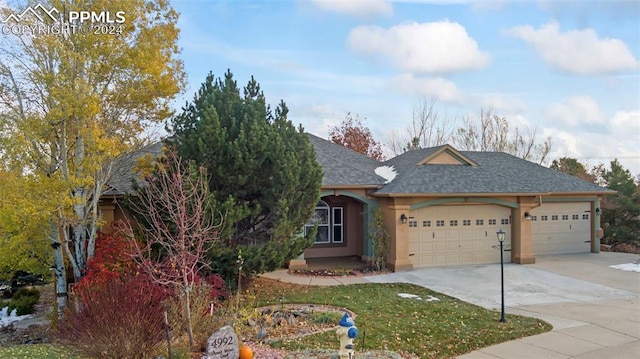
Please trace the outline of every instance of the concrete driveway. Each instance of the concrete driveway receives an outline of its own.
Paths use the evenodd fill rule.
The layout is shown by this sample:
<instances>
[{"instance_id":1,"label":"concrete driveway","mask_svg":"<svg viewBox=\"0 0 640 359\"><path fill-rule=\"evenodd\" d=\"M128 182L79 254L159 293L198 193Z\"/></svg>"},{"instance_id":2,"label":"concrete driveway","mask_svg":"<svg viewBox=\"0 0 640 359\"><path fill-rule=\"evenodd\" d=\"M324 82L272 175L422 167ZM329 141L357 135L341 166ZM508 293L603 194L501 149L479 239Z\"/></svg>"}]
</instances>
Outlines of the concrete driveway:
<instances>
[{"instance_id":1,"label":"concrete driveway","mask_svg":"<svg viewBox=\"0 0 640 359\"><path fill-rule=\"evenodd\" d=\"M514 359L525 358L640 358L640 273L608 268L613 265L637 262L640 256L623 253L602 252L596 253L536 257L536 264L528 265L504 264L506 312L540 318L553 325L554 331L489 347L461 356L465 359L504 358ZM430 288L434 290L489 309L500 311L500 264L476 266L428 268L377 276L364 277L371 282L407 282Z\"/></svg>"}]
</instances>

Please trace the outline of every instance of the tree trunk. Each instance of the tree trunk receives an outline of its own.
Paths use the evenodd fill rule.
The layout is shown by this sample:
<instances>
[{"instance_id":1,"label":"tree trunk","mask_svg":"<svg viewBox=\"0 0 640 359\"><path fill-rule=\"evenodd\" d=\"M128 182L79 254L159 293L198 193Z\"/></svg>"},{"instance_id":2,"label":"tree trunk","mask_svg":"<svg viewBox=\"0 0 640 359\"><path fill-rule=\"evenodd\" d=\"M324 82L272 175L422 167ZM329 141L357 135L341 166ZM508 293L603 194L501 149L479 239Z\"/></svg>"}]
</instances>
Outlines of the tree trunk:
<instances>
[{"instance_id":1,"label":"tree trunk","mask_svg":"<svg viewBox=\"0 0 640 359\"><path fill-rule=\"evenodd\" d=\"M64 264L64 260L62 244L60 242L59 230L54 221L50 221L50 232L49 234L54 256L54 264L52 268L54 272L56 283L56 288L58 311L58 316L61 317L64 309L67 305L68 294L67 291L67 286L66 269Z\"/></svg>"},{"instance_id":2,"label":"tree trunk","mask_svg":"<svg viewBox=\"0 0 640 359\"><path fill-rule=\"evenodd\" d=\"M75 217L76 223L73 227L73 234L72 238L74 246L74 260L76 264L74 267L74 276L76 282L80 279L82 271L84 270L86 261L86 252L87 226L86 227L87 216L86 205L87 207L86 188L83 186L77 186L72 191L72 197L74 201L73 209ZM85 146L84 137L77 134L75 143L74 164L76 175L80 175L84 172Z\"/></svg>"},{"instance_id":3,"label":"tree trunk","mask_svg":"<svg viewBox=\"0 0 640 359\"><path fill-rule=\"evenodd\" d=\"M191 317L190 302L190 287L186 285L185 290L185 312L187 323L187 331L188 333L190 350L193 350L194 345L193 341L193 333Z\"/></svg>"},{"instance_id":4,"label":"tree trunk","mask_svg":"<svg viewBox=\"0 0 640 359\"><path fill-rule=\"evenodd\" d=\"M75 283L79 281L81 277L86 264L86 256L85 252L86 236L87 229L85 223L81 223L73 227L72 226L73 232L72 239L74 246L73 258L71 259L75 262L74 271L74 275Z\"/></svg>"}]
</instances>

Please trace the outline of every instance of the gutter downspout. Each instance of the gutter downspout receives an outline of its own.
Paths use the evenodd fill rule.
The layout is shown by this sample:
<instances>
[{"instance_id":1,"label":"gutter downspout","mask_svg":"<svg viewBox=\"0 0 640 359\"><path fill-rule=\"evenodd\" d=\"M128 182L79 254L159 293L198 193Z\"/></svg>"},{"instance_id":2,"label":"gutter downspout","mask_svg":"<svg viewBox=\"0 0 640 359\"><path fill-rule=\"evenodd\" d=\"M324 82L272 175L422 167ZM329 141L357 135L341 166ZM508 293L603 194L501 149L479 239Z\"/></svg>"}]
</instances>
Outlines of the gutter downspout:
<instances>
[{"instance_id":1,"label":"gutter downspout","mask_svg":"<svg viewBox=\"0 0 640 359\"><path fill-rule=\"evenodd\" d=\"M539 202L538 204L531 207L530 208L531 211L533 209L539 207L542 205L542 195L539 195L538 198L539 198Z\"/></svg>"}]
</instances>

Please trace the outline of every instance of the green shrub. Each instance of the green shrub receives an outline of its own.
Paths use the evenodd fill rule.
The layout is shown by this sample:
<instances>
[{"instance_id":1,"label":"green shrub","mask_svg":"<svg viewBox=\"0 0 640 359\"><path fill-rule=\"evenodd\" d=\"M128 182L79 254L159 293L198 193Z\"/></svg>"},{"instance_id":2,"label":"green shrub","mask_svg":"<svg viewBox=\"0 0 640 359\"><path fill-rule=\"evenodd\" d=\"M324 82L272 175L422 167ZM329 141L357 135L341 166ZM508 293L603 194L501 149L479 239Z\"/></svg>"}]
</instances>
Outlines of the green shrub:
<instances>
[{"instance_id":1,"label":"green shrub","mask_svg":"<svg viewBox=\"0 0 640 359\"><path fill-rule=\"evenodd\" d=\"M32 314L35 306L38 302L40 297L40 292L36 289L20 288L13 296L9 302L8 306L10 312L14 309L16 309L16 315L23 315Z\"/></svg>"},{"instance_id":2,"label":"green shrub","mask_svg":"<svg viewBox=\"0 0 640 359\"><path fill-rule=\"evenodd\" d=\"M33 288L29 288L23 287L19 289L18 289L12 297L12 299L20 298L25 297L35 297L39 299L40 295L40 293L37 289Z\"/></svg>"},{"instance_id":3,"label":"green shrub","mask_svg":"<svg viewBox=\"0 0 640 359\"><path fill-rule=\"evenodd\" d=\"M336 312L316 312L311 315L311 319L314 323L321 324L338 324L343 316L343 314Z\"/></svg>"}]
</instances>

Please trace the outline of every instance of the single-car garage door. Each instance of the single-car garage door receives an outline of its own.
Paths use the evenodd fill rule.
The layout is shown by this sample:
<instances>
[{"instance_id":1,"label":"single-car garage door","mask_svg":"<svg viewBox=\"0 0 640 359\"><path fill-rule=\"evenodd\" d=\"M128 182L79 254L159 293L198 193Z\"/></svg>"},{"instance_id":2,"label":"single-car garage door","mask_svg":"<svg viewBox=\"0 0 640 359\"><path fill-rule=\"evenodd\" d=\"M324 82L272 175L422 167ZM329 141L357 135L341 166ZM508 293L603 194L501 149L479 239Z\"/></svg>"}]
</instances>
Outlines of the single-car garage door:
<instances>
[{"instance_id":1,"label":"single-car garage door","mask_svg":"<svg viewBox=\"0 0 640 359\"><path fill-rule=\"evenodd\" d=\"M414 267L421 267L496 263L500 262L499 244L496 233L501 228L507 233L505 244L507 248L511 242L510 227L510 208L494 205L444 205L442 206L431 206L413 210L409 213L409 252L411 261ZM504 252L504 262L510 262L510 252Z\"/></svg>"},{"instance_id":2,"label":"single-car garage door","mask_svg":"<svg viewBox=\"0 0 640 359\"><path fill-rule=\"evenodd\" d=\"M580 203L546 203L539 207L535 208L531 211L532 219L532 242L534 255L559 254L581 253L590 252L591 248L590 242L591 236L590 228L591 224L590 203L586 202Z\"/></svg>"}]
</instances>

